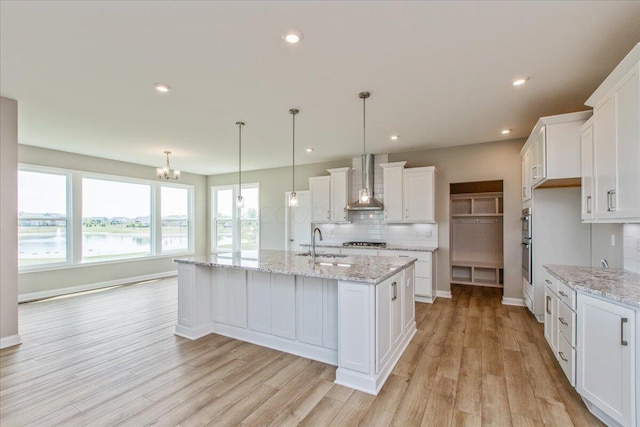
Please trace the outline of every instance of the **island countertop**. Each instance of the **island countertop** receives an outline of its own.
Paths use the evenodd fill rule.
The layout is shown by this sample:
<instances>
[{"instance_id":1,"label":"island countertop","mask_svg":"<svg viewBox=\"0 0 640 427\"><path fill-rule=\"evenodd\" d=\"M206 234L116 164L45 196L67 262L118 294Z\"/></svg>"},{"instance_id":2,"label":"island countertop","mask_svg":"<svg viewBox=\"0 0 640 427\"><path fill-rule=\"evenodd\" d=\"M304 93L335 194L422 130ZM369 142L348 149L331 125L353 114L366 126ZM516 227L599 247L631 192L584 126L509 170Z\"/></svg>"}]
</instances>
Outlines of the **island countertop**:
<instances>
[{"instance_id":1,"label":"island countertop","mask_svg":"<svg viewBox=\"0 0 640 427\"><path fill-rule=\"evenodd\" d=\"M299 252L293 252L274 250L260 250L247 253L222 252L203 256L194 256L175 258L174 262L179 263L213 267L220 267L235 268L281 274L323 278L336 280L374 284L381 282L415 262L416 258L404 257L389 257L350 255L343 257L329 258L318 254L315 264L311 264L309 256L304 256Z\"/></svg>"},{"instance_id":2,"label":"island countertop","mask_svg":"<svg viewBox=\"0 0 640 427\"><path fill-rule=\"evenodd\" d=\"M576 290L640 308L640 275L623 270L608 268L586 267L559 265L544 265L545 268L554 276Z\"/></svg>"}]
</instances>

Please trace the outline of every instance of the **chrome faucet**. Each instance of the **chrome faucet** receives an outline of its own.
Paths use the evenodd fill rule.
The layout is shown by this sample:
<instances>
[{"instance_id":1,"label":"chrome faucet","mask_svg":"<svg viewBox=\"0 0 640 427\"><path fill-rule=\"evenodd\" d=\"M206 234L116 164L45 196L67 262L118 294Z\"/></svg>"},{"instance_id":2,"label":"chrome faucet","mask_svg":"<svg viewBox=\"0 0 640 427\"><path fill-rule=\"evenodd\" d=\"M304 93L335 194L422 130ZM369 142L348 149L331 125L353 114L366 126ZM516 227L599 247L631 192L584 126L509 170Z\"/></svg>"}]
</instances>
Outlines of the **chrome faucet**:
<instances>
[{"instance_id":1,"label":"chrome faucet","mask_svg":"<svg viewBox=\"0 0 640 427\"><path fill-rule=\"evenodd\" d=\"M317 231L322 242L323 238L321 231L321 230L317 227L312 230L311 243L310 256L311 254L311 262L315 264L316 250L316 239L315 241L316 231Z\"/></svg>"}]
</instances>

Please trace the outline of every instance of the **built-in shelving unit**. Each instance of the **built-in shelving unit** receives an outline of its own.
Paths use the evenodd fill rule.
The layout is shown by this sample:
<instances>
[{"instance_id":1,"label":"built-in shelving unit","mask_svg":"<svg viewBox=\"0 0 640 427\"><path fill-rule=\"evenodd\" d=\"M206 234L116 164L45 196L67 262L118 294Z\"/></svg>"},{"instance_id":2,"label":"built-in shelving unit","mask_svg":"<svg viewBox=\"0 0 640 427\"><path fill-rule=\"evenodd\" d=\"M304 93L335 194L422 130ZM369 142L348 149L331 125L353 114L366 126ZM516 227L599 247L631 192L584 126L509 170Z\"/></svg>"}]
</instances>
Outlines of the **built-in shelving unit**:
<instances>
[{"instance_id":1,"label":"built-in shelving unit","mask_svg":"<svg viewBox=\"0 0 640 427\"><path fill-rule=\"evenodd\" d=\"M504 280L503 259L503 193L474 193L470 194L451 194L451 217L451 257L450 261L451 269L451 283L497 287L503 287Z\"/></svg>"}]
</instances>

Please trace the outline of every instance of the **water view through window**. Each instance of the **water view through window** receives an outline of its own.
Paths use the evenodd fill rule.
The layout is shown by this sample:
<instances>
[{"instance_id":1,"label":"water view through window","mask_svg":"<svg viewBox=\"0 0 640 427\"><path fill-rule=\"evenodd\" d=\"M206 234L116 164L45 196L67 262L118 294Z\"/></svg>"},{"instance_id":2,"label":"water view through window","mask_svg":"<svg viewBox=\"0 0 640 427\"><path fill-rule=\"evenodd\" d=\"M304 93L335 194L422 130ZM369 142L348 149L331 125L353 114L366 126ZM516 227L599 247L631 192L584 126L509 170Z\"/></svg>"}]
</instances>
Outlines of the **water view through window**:
<instances>
[{"instance_id":1,"label":"water view through window","mask_svg":"<svg viewBox=\"0 0 640 427\"><path fill-rule=\"evenodd\" d=\"M168 251L189 250L189 232L190 228L189 217L189 191L184 188L180 188L165 186L161 187L161 211L162 233L162 252Z\"/></svg>"}]
</instances>

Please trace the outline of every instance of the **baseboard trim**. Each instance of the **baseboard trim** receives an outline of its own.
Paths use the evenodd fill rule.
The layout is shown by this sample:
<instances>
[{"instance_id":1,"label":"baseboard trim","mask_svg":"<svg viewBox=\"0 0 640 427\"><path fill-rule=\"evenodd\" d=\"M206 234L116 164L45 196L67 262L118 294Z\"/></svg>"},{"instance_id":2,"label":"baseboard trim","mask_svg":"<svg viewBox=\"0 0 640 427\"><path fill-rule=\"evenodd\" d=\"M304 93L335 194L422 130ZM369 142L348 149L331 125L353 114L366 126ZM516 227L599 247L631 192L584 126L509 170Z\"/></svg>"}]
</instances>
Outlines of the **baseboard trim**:
<instances>
[{"instance_id":1,"label":"baseboard trim","mask_svg":"<svg viewBox=\"0 0 640 427\"><path fill-rule=\"evenodd\" d=\"M436 293L436 297L446 298L451 299L452 297L451 291L439 290L437 290Z\"/></svg>"},{"instance_id":2,"label":"baseboard trim","mask_svg":"<svg viewBox=\"0 0 640 427\"><path fill-rule=\"evenodd\" d=\"M177 275L177 270L139 276L122 278L110 281L99 282L76 286L63 288L54 289L47 291L36 292L18 295L18 302L27 302L47 298L80 292L121 285L126 284L169 277Z\"/></svg>"},{"instance_id":3,"label":"baseboard trim","mask_svg":"<svg viewBox=\"0 0 640 427\"><path fill-rule=\"evenodd\" d=\"M5 337L0 338L0 349L3 349L21 344L22 343L21 338L19 334L15 334L17 335L13 335Z\"/></svg>"},{"instance_id":4,"label":"baseboard trim","mask_svg":"<svg viewBox=\"0 0 640 427\"><path fill-rule=\"evenodd\" d=\"M526 303L525 305L523 298L512 298L504 297L503 295L502 302L503 305L518 306L526 307Z\"/></svg>"}]
</instances>

